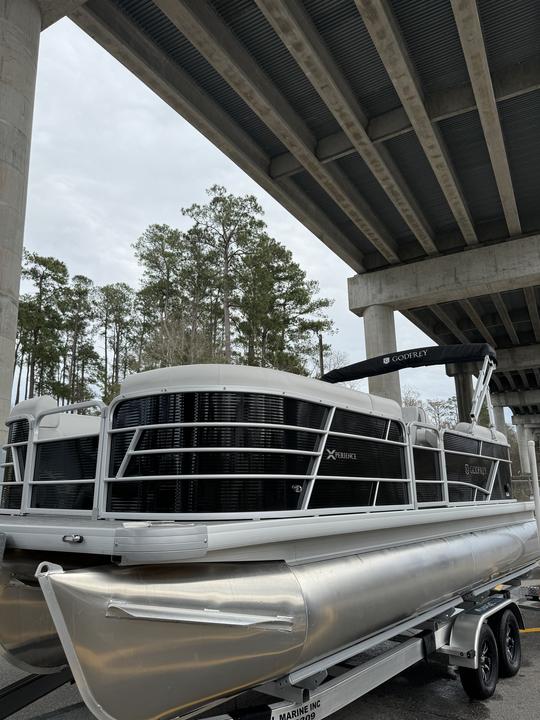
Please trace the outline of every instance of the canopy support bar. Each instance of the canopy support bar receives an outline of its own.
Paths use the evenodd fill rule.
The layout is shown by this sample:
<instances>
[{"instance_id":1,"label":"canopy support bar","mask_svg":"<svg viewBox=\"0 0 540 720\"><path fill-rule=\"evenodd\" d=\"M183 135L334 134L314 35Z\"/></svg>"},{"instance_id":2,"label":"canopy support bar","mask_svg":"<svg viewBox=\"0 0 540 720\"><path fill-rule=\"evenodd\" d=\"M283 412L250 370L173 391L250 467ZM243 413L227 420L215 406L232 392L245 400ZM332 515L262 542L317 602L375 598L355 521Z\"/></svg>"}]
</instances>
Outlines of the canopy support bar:
<instances>
[{"instance_id":1,"label":"canopy support bar","mask_svg":"<svg viewBox=\"0 0 540 720\"><path fill-rule=\"evenodd\" d=\"M485 399L488 412L489 420L489 426L493 437L495 440L495 418L489 389L489 385L495 366L494 361L486 354L481 371L480 369L478 376L473 396L470 415L471 421L471 432L473 431L478 419L483 404Z\"/></svg>"}]
</instances>

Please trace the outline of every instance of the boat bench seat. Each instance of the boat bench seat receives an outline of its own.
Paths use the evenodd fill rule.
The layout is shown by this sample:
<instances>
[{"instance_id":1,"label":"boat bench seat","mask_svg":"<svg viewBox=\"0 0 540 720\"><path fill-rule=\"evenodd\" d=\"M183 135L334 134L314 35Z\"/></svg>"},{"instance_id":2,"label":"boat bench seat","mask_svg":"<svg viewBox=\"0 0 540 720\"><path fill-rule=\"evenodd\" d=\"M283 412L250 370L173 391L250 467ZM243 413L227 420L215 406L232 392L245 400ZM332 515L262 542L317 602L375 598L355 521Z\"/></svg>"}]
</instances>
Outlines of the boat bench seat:
<instances>
[{"instance_id":1,"label":"boat bench seat","mask_svg":"<svg viewBox=\"0 0 540 720\"><path fill-rule=\"evenodd\" d=\"M418 426L412 428L412 440L413 444L436 448L438 445L438 436L436 430ZM402 410L403 412L403 418L406 423L414 423L427 424L427 419L425 409L419 406L404 406Z\"/></svg>"}]
</instances>

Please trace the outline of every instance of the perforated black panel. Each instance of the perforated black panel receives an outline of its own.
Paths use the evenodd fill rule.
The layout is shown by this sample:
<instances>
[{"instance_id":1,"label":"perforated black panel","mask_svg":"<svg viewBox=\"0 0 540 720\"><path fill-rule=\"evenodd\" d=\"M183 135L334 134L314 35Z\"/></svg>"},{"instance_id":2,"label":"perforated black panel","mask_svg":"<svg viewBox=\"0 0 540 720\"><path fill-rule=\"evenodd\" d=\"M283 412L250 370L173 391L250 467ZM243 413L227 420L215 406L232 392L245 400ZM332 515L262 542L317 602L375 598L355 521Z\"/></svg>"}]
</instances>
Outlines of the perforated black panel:
<instances>
[{"instance_id":1,"label":"perforated black panel","mask_svg":"<svg viewBox=\"0 0 540 720\"><path fill-rule=\"evenodd\" d=\"M413 456L416 480L440 481L440 471L439 454L438 452L425 449L413 448Z\"/></svg>"},{"instance_id":2,"label":"perforated black panel","mask_svg":"<svg viewBox=\"0 0 540 720\"><path fill-rule=\"evenodd\" d=\"M22 497L22 484L15 486L6 486L1 489L0 493L0 508L13 510L20 509Z\"/></svg>"},{"instance_id":3,"label":"perforated black panel","mask_svg":"<svg viewBox=\"0 0 540 720\"><path fill-rule=\"evenodd\" d=\"M62 480L93 479L96 475L96 470L98 443L98 435L93 435L44 443L36 445L36 458L34 476L34 480L40 481L51 480Z\"/></svg>"},{"instance_id":4,"label":"perforated black panel","mask_svg":"<svg viewBox=\"0 0 540 720\"><path fill-rule=\"evenodd\" d=\"M230 479L225 482L215 479L192 480L132 481L111 484L106 506L109 512L126 513L212 513L297 510L305 485L305 481L300 482L278 478L264 479Z\"/></svg>"},{"instance_id":5,"label":"perforated black panel","mask_svg":"<svg viewBox=\"0 0 540 720\"><path fill-rule=\"evenodd\" d=\"M417 501L420 503L433 502L438 502L443 500L443 490L441 485L417 483L416 488Z\"/></svg>"},{"instance_id":6,"label":"perforated black panel","mask_svg":"<svg viewBox=\"0 0 540 720\"><path fill-rule=\"evenodd\" d=\"M8 428L8 444L14 443L23 442L28 440L29 428L29 422L25 419L22 419L9 423Z\"/></svg>"},{"instance_id":7,"label":"perforated black panel","mask_svg":"<svg viewBox=\"0 0 540 720\"><path fill-rule=\"evenodd\" d=\"M403 432L403 428L401 424L395 421L391 421L389 430L388 435L388 440L399 442L404 442Z\"/></svg>"},{"instance_id":8,"label":"perforated black panel","mask_svg":"<svg viewBox=\"0 0 540 720\"><path fill-rule=\"evenodd\" d=\"M405 483L384 482L380 483L376 501L376 506L409 504L409 492L408 487Z\"/></svg>"},{"instance_id":9,"label":"perforated black panel","mask_svg":"<svg viewBox=\"0 0 540 720\"><path fill-rule=\"evenodd\" d=\"M469 502L473 501L475 493L475 489L463 486L449 485L449 502ZM477 494L479 495L478 499L480 499L481 492Z\"/></svg>"},{"instance_id":10,"label":"perforated black panel","mask_svg":"<svg viewBox=\"0 0 540 720\"><path fill-rule=\"evenodd\" d=\"M374 499L375 489L376 483L371 481L316 480L309 505L310 508L355 507L361 507L370 506Z\"/></svg>"},{"instance_id":11,"label":"perforated black panel","mask_svg":"<svg viewBox=\"0 0 540 720\"><path fill-rule=\"evenodd\" d=\"M188 393L163 394L125 400L118 405L114 414L113 428L130 427L138 425L185 422L232 422L267 423L293 425L314 428L322 428L327 410L325 406L288 397L253 393L211 392L192 392Z\"/></svg>"},{"instance_id":12,"label":"perforated black panel","mask_svg":"<svg viewBox=\"0 0 540 720\"><path fill-rule=\"evenodd\" d=\"M388 421L386 419L345 410L337 409L335 412L331 427L331 431L378 438L384 438Z\"/></svg>"},{"instance_id":13,"label":"perforated black panel","mask_svg":"<svg viewBox=\"0 0 540 720\"><path fill-rule=\"evenodd\" d=\"M125 474L126 477L137 477L161 475L201 475L210 474L217 475L240 474L276 474L303 475L307 474L312 460L311 456L275 453L239 452L224 452L215 450L211 452L156 453L136 456L129 461Z\"/></svg>"},{"instance_id":14,"label":"perforated black panel","mask_svg":"<svg viewBox=\"0 0 540 720\"><path fill-rule=\"evenodd\" d=\"M513 498L513 493L510 469L509 465L505 463L501 463L499 466L493 488L491 498L493 500L501 500Z\"/></svg>"},{"instance_id":15,"label":"perforated black panel","mask_svg":"<svg viewBox=\"0 0 540 720\"><path fill-rule=\"evenodd\" d=\"M481 453L482 455L496 458L505 460L509 460L509 448L505 446L484 441L483 440L481 448Z\"/></svg>"},{"instance_id":16,"label":"perforated black panel","mask_svg":"<svg viewBox=\"0 0 540 720\"><path fill-rule=\"evenodd\" d=\"M491 467L494 460L477 456L455 455L445 454L447 478L449 482L463 482L472 484L483 488L487 488Z\"/></svg>"},{"instance_id":17,"label":"perforated black panel","mask_svg":"<svg viewBox=\"0 0 540 720\"><path fill-rule=\"evenodd\" d=\"M480 441L460 435L449 433L444 433L444 448L446 449L469 453L479 453L480 445Z\"/></svg>"},{"instance_id":18,"label":"perforated black panel","mask_svg":"<svg viewBox=\"0 0 540 720\"><path fill-rule=\"evenodd\" d=\"M381 442L350 438L329 436L319 470L319 475L358 477L374 477L401 478L405 477L404 449L398 446Z\"/></svg>"},{"instance_id":19,"label":"perforated black panel","mask_svg":"<svg viewBox=\"0 0 540 720\"><path fill-rule=\"evenodd\" d=\"M14 469L13 465L8 465L0 470L0 480L3 480L5 482L12 482L16 480ZM9 447L6 449L6 453L4 463L13 463L13 449Z\"/></svg>"},{"instance_id":20,"label":"perforated black panel","mask_svg":"<svg viewBox=\"0 0 540 720\"><path fill-rule=\"evenodd\" d=\"M320 440L320 434L277 428L245 427L197 427L195 428L168 428L147 430L143 431L135 449L142 450L165 448L208 447L217 448L240 447L253 447L315 451ZM133 431L112 435L111 463L110 467L111 475L116 475L123 458L133 435Z\"/></svg>"},{"instance_id":21,"label":"perforated black panel","mask_svg":"<svg viewBox=\"0 0 540 720\"><path fill-rule=\"evenodd\" d=\"M33 486L32 497L32 508L39 508L75 510L91 510L93 505L94 488L94 484L79 484L63 483L53 485Z\"/></svg>"},{"instance_id":22,"label":"perforated black panel","mask_svg":"<svg viewBox=\"0 0 540 720\"><path fill-rule=\"evenodd\" d=\"M226 427L165 428L143 431L136 447L137 451L152 448L197 447L227 448L234 447L247 447L314 451L321 435L314 433L285 429L257 427Z\"/></svg>"}]
</instances>

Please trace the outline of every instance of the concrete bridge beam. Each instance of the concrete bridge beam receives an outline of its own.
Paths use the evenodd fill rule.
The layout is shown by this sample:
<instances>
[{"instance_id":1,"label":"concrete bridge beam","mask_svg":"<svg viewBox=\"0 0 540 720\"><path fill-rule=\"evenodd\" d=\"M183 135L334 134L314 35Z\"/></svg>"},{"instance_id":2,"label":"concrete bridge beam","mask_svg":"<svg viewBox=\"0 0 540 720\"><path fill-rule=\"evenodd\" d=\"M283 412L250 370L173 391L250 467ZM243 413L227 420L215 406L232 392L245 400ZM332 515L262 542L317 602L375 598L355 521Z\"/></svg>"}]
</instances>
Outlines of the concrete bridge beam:
<instances>
[{"instance_id":1,"label":"concrete bridge beam","mask_svg":"<svg viewBox=\"0 0 540 720\"><path fill-rule=\"evenodd\" d=\"M540 284L540 235L537 234L500 243L467 249L461 252L443 256L431 257L394 268L387 268L349 278L349 307L355 313L361 316L366 308L372 305L383 305L401 311L453 301L460 301L474 296L487 295Z\"/></svg>"},{"instance_id":2,"label":"concrete bridge beam","mask_svg":"<svg viewBox=\"0 0 540 720\"><path fill-rule=\"evenodd\" d=\"M494 406L507 407L526 407L540 404L540 389L531 389L522 391L509 391L501 393L496 393L492 394L492 402ZM540 415L513 415L518 423L523 418L524 423L534 424L526 418L540 418ZM540 424L540 420L536 424Z\"/></svg>"}]
</instances>

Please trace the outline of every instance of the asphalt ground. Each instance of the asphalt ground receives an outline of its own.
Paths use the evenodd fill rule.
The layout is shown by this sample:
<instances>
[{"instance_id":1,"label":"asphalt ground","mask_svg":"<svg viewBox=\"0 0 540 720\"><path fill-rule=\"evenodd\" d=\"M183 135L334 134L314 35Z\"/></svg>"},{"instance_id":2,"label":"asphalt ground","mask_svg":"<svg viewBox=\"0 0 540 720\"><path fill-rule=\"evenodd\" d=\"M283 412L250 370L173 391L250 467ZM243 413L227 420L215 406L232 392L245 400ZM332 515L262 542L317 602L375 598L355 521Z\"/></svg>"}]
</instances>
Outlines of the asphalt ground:
<instances>
[{"instance_id":1,"label":"asphalt ground","mask_svg":"<svg viewBox=\"0 0 540 720\"><path fill-rule=\"evenodd\" d=\"M522 607L526 628L539 630L522 634L523 661L521 671L513 678L499 681L495 694L489 701L470 701L463 691L456 671L420 663L356 701L334 715L332 720L414 720L418 719L427 720L538 720L540 716L540 602L537 609L533 607ZM75 686L66 685L11 716L10 720L93 720L93 716L85 707ZM24 675L0 658L0 688L20 678Z\"/></svg>"}]
</instances>

